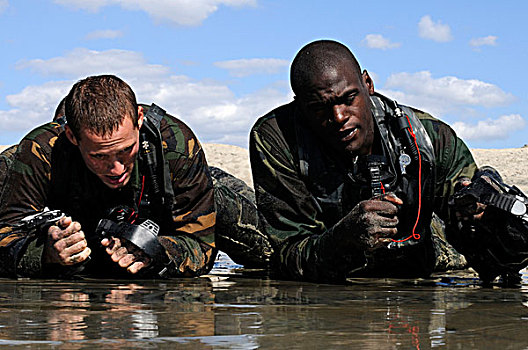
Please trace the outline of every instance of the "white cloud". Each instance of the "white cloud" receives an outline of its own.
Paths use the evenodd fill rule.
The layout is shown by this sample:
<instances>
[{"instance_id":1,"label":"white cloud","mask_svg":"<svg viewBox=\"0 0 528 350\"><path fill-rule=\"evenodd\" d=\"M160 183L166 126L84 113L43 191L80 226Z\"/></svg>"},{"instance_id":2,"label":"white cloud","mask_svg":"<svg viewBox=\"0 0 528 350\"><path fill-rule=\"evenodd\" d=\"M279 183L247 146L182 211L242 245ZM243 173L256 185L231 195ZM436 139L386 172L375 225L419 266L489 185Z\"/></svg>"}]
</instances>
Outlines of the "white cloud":
<instances>
[{"instance_id":1,"label":"white cloud","mask_svg":"<svg viewBox=\"0 0 528 350\"><path fill-rule=\"evenodd\" d=\"M88 33L85 37L85 39L89 40L104 39L114 39L123 36L123 32L118 30L98 30Z\"/></svg>"},{"instance_id":2,"label":"white cloud","mask_svg":"<svg viewBox=\"0 0 528 350\"><path fill-rule=\"evenodd\" d=\"M101 52L78 49L62 57L58 57L47 60L31 60L18 68L33 69L40 73L66 75L71 76L71 80L56 82L50 82L37 86L30 86L18 93L5 98L11 109L0 111L0 124L3 130L13 130L26 131L35 126L50 120L58 103L67 93L75 81L74 80L87 75L86 70L91 71L102 68L102 62L108 62L109 71L119 69L127 75L117 74L130 84L136 94L138 101L149 104L153 102L161 106L171 114L180 118L194 130L201 142L219 142L235 144L246 147L249 130L256 119L277 106L291 100L291 96L277 88L266 89L238 97L226 86L214 81L206 80L195 80L185 76L171 75L167 67L148 64L139 53L116 50ZM91 61L93 66L87 69L81 67ZM150 70L155 74L144 74ZM98 61L102 55L104 60Z\"/></svg>"},{"instance_id":3,"label":"white cloud","mask_svg":"<svg viewBox=\"0 0 528 350\"><path fill-rule=\"evenodd\" d=\"M243 59L215 62L214 65L220 68L228 70L232 76L239 77L244 77L256 74L274 74L280 71L283 67L287 67L289 64L288 60L268 58L255 58L253 59Z\"/></svg>"},{"instance_id":4,"label":"white cloud","mask_svg":"<svg viewBox=\"0 0 528 350\"><path fill-rule=\"evenodd\" d=\"M67 93L73 82L67 81L60 81L56 82L49 82L39 86L29 86L25 88L19 93L15 95L10 95L6 97L6 101L13 108L7 111L0 110L0 122L3 130L13 131L14 130L22 130L27 131L44 122L52 119L56 107L60 101Z\"/></svg>"},{"instance_id":5,"label":"white cloud","mask_svg":"<svg viewBox=\"0 0 528 350\"><path fill-rule=\"evenodd\" d=\"M96 11L103 7L113 5L118 5L127 10L138 11L144 11L150 15L154 20L159 21L172 22L179 25L192 26L201 24L204 20L217 10L220 5L229 6L256 6L256 0L92 0L88 1L84 0L55 0L56 3L90 11Z\"/></svg>"},{"instance_id":6,"label":"white cloud","mask_svg":"<svg viewBox=\"0 0 528 350\"><path fill-rule=\"evenodd\" d=\"M400 73L392 74L387 80L382 90L388 95L396 99L401 103L413 105L419 108L423 108L432 113L438 115L451 111L456 111L462 106L476 106L493 107L506 105L514 101L515 97L511 94L505 92L495 85L474 79L466 80L451 76L434 79L429 71L422 71L415 73Z\"/></svg>"},{"instance_id":7,"label":"white cloud","mask_svg":"<svg viewBox=\"0 0 528 350\"><path fill-rule=\"evenodd\" d=\"M504 139L508 138L511 133L523 129L527 124L525 119L520 114L514 114L510 115L504 115L494 120L490 119L478 121L476 124L470 124L462 122L456 122L452 124L453 129L457 132L458 136L466 140L489 140Z\"/></svg>"},{"instance_id":8,"label":"white cloud","mask_svg":"<svg viewBox=\"0 0 528 350\"><path fill-rule=\"evenodd\" d=\"M471 47L490 46L495 46L496 44L497 36L490 36L492 35L484 37L479 38L475 38L471 39L469 43Z\"/></svg>"},{"instance_id":9,"label":"white cloud","mask_svg":"<svg viewBox=\"0 0 528 350\"><path fill-rule=\"evenodd\" d=\"M4 12L7 8L9 5L8 0L0 0L0 14Z\"/></svg>"},{"instance_id":10,"label":"white cloud","mask_svg":"<svg viewBox=\"0 0 528 350\"><path fill-rule=\"evenodd\" d=\"M134 77L159 76L169 74L169 69L165 66L148 64L140 53L130 51L113 49L106 51L96 51L83 48L79 48L71 51L62 57L57 57L45 60L41 59L25 60L21 61L16 64L16 69L30 69L38 73L45 75L52 75L70 78L74 78L100 74L113 74L121 76L126 79Z\"/></svg>"},{"instance_id":11,"label":"white cloud","mask_svg":"<svg viewBox=\"0 0 528 350\"><path fill-rule=\"evenodd\" d=\"M446 42L452 40L451 30L448 24L443 24L439 21L435 23L428 14L421 18L418 24L419 36L423 38L428 39L439 42Z\"/></svg>"},{"instance_id":12,"label":"white cloud","mask_svg":"<svg viewBox=\"0 0 528 350\"><path fill-rule=\"evenodd\" d=\"M403 104L410 105L426 111L440 118L449 113L451 119L460 120L463 115L464 121L458 121L450 124L461 138L465 140L490 140L505 139L512 133L526 127L526 122L519 114L504 115L496 119L482 119L482 112L478 109L496 107L508 105L517 99L511 94L505 92L496 85L472 79L466 80L451 76L434 79L429 71L423 71L415 73L399 73L391 75L387 80L384 88L379 91ZM473 123L467 122L468 117L481 119Z\"/></svg>"},{"instance_id":13,"label":"white cloud","mask_svg":"<svg viewBox=\"0 0 528 350\"><path fill-rule=\"evenodd\" d=\"M248 140L248 135L251 127L258 117L262 116L273 109L291 100L293 96L289 96L275 89L264 89L239 98L224 101L211 106L198 107L191 112L190 117L200 128L201 133L210 142L236 144L247 148Z\"/></svg>"},{"instance_id":14,"label":"white cloud","mask_svg":"<svg viewBox=\"0 0 528 350\"><path fill-rule=\"evenodd\" d=\"M363 44L370 48L385 50L390 49L397 48L401 46L401 43L393 43L388 39L379 34L369 34L365 36L365 37L362 41Z\"/></svg>"}]
</instances>

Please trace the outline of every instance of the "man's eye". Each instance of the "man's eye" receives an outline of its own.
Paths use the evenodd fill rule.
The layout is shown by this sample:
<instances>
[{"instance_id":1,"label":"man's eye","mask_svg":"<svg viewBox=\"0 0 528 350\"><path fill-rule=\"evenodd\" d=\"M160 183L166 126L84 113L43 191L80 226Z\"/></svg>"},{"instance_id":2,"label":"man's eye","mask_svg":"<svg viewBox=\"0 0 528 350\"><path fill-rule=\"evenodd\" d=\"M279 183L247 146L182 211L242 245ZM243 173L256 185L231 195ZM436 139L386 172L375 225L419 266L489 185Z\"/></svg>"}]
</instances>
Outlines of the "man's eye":
<instances>
[{"instance_id":1,"label":"man's eye","mask_svg":"<svg viewBox=\"0 0 528 350\"><path fill-rule=\"evenodd\" d=\"M132 146L134 145L130 146L122 150L122 153L129 153L133 150L134 146Z\"/></svg>"},{"instance_id":2,"label":"man's eye","mask_svg":"<svg viewBox=\"0 0 528 350\"><path fill-rule=\"evenodd\" d=\"M355 99L356 95L357 94L352 94L354 95L349 95L346 97L344 102L348 105L352 105Z\"/></svg>"},{"instance_id":3,"label":"man's eye","mask_svg":"<svg viewBox=\"0 0 528 350\"><path fill-rule=\"evenodd\" d=\"M92 158L100 160L100 159L104 159L105 156L101 154L92 154L91 156Z\"/></svg>"}]
</instances>

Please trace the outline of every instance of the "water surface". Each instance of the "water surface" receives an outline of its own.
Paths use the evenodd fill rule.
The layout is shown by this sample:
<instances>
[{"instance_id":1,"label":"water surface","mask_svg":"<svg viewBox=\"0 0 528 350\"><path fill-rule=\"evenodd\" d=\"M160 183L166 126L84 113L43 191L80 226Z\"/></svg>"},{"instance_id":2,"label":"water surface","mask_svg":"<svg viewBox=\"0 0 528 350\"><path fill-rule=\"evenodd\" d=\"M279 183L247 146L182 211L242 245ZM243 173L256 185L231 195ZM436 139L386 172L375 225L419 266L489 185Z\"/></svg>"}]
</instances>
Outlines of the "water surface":
<instances>
[{"instance_id":1,"label":"water surface","mask_svg":"<svg viewBox=\"0 0 528 350\"><path fill-rule=\"evenodd\" d=\"M0 280L0 345L16 348L43 348L70 349L115 348L244 349L267 348L290 349L330 349L341 348L364 349L428 349L432 348L481 349L523 349L528 347L528 274L524 272L521 286L514 288L484 287L469 273L437 275L430 279L404 280L382 279L355 279L344 285L320 284L274 280L238 269L232 262L221 260L211 275L199 278L146 281L83 280L79 281L44 280Z\"/></svg>"}]
</instances>

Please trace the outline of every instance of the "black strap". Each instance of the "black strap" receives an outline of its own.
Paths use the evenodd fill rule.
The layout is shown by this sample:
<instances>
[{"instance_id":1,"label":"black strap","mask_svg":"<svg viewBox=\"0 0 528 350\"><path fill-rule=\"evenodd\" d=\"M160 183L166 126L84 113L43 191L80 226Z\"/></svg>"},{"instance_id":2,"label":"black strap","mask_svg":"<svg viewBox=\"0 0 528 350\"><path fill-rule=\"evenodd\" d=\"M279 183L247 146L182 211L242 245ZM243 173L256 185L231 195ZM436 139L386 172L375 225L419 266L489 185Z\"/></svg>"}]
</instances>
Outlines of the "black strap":
<instances>
[{"instance_id":1,"label":"black strap","mask_svg":"<svg viewBox=\"0 0 528 350\"><path fill-rule=\"evenodd\" d=\"M164 156L161 132L160 128L162 119L166 115L166 111L153 103L148 109L145 115L144 124L141 131L141 147L143 155L143 161L146 168L146 172L150 179L152 188L154 189L155 201L159 201L159 207L164 208L171 205L174 194L170 178L170 170Z\"/></svg>"}]
</instances>

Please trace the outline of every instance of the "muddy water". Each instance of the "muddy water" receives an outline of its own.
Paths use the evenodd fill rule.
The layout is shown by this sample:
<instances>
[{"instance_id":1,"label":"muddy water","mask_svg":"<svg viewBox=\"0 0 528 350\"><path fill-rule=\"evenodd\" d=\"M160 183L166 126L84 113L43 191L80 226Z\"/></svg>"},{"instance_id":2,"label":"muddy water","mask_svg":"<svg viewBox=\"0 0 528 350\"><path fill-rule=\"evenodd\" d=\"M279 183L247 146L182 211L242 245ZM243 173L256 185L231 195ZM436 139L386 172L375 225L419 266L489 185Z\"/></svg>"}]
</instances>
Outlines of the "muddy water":
<instances>
[{"instance_id":1,"label":"muddy water","mask_svg":"<svg viewBox=\"0 0 528 350\"><path fill-rule=\"evenodd\" d=\"M345 285L329 285L273 280L235 269L229 264L219 264L211 276L193 279L176 279L161 281L120 281L98 280L67 281L45 280L0 280L0 345L15 348L91 349L159 348L199 349L253 349L257 348L290 349L427 349L431 348L478 349L522 349L528 347L528 274L524 271L522 285L518 288L484 288L469 274L440 275L424 280L392 280L356 279Z\"/></svg>"}]
</instances>

